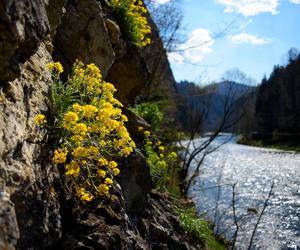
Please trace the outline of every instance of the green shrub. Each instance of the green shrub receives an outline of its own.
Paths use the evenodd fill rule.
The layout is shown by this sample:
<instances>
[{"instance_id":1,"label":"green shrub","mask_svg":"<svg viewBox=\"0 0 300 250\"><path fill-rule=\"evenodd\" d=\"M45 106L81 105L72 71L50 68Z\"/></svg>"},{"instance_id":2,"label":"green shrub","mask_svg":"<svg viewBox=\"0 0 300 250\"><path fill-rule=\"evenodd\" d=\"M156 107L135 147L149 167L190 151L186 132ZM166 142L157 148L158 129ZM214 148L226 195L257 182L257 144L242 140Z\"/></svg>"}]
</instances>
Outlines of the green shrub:
<instances>
[{"instance_id":1,"label":"green shrub","mask_svg":"<svg viewBox=\"0 0 300 250\"><path fill-rule=\"evenodd\" d=\"M158 130L163 120L164 116L162 112L161 112L158 104L156 103L147 102L136 105L132 110L132 111L139 115L145 120L149 123L154 130Z\"/></svg>"}]
</instances>

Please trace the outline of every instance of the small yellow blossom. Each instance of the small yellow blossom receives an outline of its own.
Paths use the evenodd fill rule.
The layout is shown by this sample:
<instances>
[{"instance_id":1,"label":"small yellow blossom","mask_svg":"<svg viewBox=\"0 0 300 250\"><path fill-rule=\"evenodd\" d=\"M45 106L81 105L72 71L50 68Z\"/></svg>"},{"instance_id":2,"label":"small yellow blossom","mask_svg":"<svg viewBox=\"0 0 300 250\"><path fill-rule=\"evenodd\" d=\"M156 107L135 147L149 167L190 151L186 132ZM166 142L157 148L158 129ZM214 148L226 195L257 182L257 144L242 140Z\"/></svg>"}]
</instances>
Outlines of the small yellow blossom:
<instances>
[{"instance_id":1,"label":"small yellow blossom","mask_svg":"<svg viewBox=\"0 0 300 250\"><path fill-rule=\"evenodd\" d=\"M84 105L86 106L82 106L83 111L83 115L88 118L90 118L94 117L97 112L98 112L98 108L92 105Z\"/></svg>"},{"instance_id":2,"label":"small yellow blossom","mask_svg":"<svg viewBox=\"0 0 300 250\"><path fill-rule=\"evenodd\" d=\"M165 149L165 147L164 146L160 146L157 148L161 151L164 151Z\"/></svg>"},{"instance_id":3,"label":"small yellow blossom","mask_svg":"<svg viewBox=\"0 0 300 250\"><path fill-rule=\"evenodd\" d=\"M47 121L44 115L42 114L37 114L35 117L35 123L40 126L42 127L43 125L47 123Z\"/></svg>"},{"instance_id":4,"label":"small yellow blossom","mask_svg":"<svg viewBox=\"0 0 300 250\"><path fill-rule=\"evenodd\" d=\"M72 129L72 132L76 134L78 134L82 136L85 136L88 130L88 129L85 123L78 123L77 125L76 123Z\"/></svg>"},{"instance_id":5,"label":"small yellow blossom","mask_svg":"<svg viewBox=\"0 0 300 250\"><path fill-rule=\"evenodd\" d=\"M149 137L151 133L149 132L151 131L145 131L144 134L146 137Z\"/></svg>"},{"instance_id":6,"label":"small yellow blossom","mask_svg":"<svg viewBox=\"0 0 300 250\"><path fill-rule=\"evenodd\" d=\"M56 149L55 149L53 158L53 162L56 164L63 163L66 161L67 153L68 155L68 150L65 148L58 148Z\"/></svg>"},{"instance_id":7,"label":"small yellow blossom","mask_svg":"<svg viewBox=\"0 0 300 250\"><path fill-rule=\"evenodd\" d=\"M104 166L108 165L108 161L104 158L100 158L98 161L99 166Z\"/></svg>"},{"instance_id":8,"label":"small yellow blossom","mask_svg":"<svg viewBox=\"0 0 300 250\"><path fill-rule=\"evenodd\" d=\"M82 106L80 104L76 103L72 105L72 108L74 112L78 113L82 111Z\"/></svg>"},{"instance_id":9,"label":"small yellow blossom","mask_svg":"<svg viewBox=\"0 0 300 250\"><path fill-rule=\"evenodd\" d=\"M65 127L79 120L79 118L77 114L77 113L71 111L67 112L64 116L64 125Z\"/></svg>"},{"instance_id":10,"label":"small yellow blossom","mask_svg":"<svg viewBox=\"0 0 300 250\"><path fill-rule=\"evenodd\" d=\"M114 176L118 176L120 174L120 170L117 168L113 168L112 171Z\"/></svg>"},{"instance_id":11,"label":"small yellow blossom","mask_svg":"<svg viewBox=\"0 0 300 250\"><path fill-rule=\"evenodd\" d=\"M140 126L139 128L138 126L138 131L143 131L144 129L144 128Z\"/></svg>"},{"instance_id":12,"label":"small yellow blossom","mask_svg":"<svg viewBox=\"0 0 300 250\"><path fill-rule=\"evenodd\" d=\"M109 186L108 186L105 184L101 184L98 186L98 190L100 194L100 195L107 196L109 193Z\"/></svg>"},{"instance_id":13,"label":"small yellow blossom","mask_svg":"<svg viewBox=\"0 0 300 250\"><path fill-rule=\"evenodd\" d=\"M63 72L63 68L60 62L52 62L47 64L48 69L52 70L53 71L58 74L61 74Z\"/></svg>"},{"instance_id":14,"label":"small yellow blossom","mask_svg":"<svg viewBox=\"0 0 300 250\"><path fill-rule=\"evenodd\" d=\"M99 153L99 149L98 148L94 146L90 146L88 149L90 155L98 155Z\"/></svg>"},{"instance_id":15,"label":"small yellow blossom","mask_svg":"<svg viewBox=\"0 0 300 250\"><path fill-rule=\"evenodd\" d=\"M86 157L88 155L88 151L85 147L79 146L75 148L72 153L72 156L76 158L79 157Z\"/></svg>"},{"instance_id":16,"label":"small yellow blossom","mask_svg":"<svg viewBox=\"0 0 300 250\"><path fill-rule=\"evenodd\" d=\"M79 135L73 135L73 137L72 135L70 139L77 144L81 143L84 138L83 136Z\"/></svg>"},{"instance_id":17,"label":"small yellow blossom","mask_svg":"<svg viewBox=\"0 0 300 250\"><path fill-rule=\"evenodd\" d=\"M74 176L74 177L78 176L80 172L80 168L77 162L73 161L71 163L66 165L65 167L66 169L66 173L65 173L68 177L68 175L70 176Z\"/></svg>"},{"instance_id":18,"label":"small yellow blossom","mask_svg":"<svg viewBox=\"0 0 300 250\"><path fill-rule=\"evenodd\" d=\"M104 178L106 175L106 171L105 171L101 169L100 168L97 172L99 176L99 177Z\"/></svg>"},{"instance_id":19,"label":"small yellow blossom","mask_svg":"<svg viewBox=\"0 0 300 250\"><path fill-rule=\"evenodd\" d=\"M108 165L109 167L109 168L113 169L117 167L119 165L114 161L110 161Z\"/></svg>"},{"instance_id":20,"label":"small yellow blossom","mask_svg":"<svg viewBox=\"0 0 300 250\"><path fill-rule=\"evenodd\" d=\"M76 194L82 201L86 201L89 202L94 198L93 195L92 195L85 190L85 188L79 188L76 190Z\"/></svg>"},{"instance_id":21,"label":"small yellow blossom","mask_svg":"<svg viewBox=\"0 0 300 250\"><path fill-rule=\"evenodd\" d=\"M113 182L112 179L111 179L107 177L107 179L106 177L104 183L109 186L110 184L111 186Z\"/></svg>"},{"instance_id":22,"label":"small yellow blossom","mask_svg":"<svg viewBox=\"0 0 300 250\"><path fill-rule=\"evenodd\" d=\"M177 156L176 152L171 152L169 156L172 158L177 158Z\"/></svg>"}]
</instances>

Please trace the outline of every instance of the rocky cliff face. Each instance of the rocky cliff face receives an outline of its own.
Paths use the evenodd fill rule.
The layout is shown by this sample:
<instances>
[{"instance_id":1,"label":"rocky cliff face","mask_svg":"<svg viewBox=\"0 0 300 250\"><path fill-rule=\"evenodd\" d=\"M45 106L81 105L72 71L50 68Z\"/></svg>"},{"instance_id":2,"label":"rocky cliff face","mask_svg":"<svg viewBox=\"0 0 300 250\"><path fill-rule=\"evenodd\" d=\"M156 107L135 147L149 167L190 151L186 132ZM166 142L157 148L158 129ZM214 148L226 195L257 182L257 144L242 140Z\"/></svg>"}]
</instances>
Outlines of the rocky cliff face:
<instances>
[{"instance_id":1,"label":"rocky cliff face","mask_svg":"<svg viewBox=\"0 0 300 250\"><path fill-rule=\"evenodd\" d=\"M49 157L49 143L47 134L35 126L33 118L36 113L48 114L49 104L49 88L51 84L51 78L45 64L52 60L61 62L68 73L75 59L79 59L86 63L92 62L100 66L105 78L116 84L118 96L125 104L133 103L152 77L156 85L164 88L175 84L165 54L154 52L158 48L161 52L162 46L159 40L144 51L134 45L123 40L119 26L114 20L106 1L88 0L11 0L0 3L0 157L0 249L168 249L190 249L183 241L178 220L168 212L168 204L160 195L151 193L151 182L148 167L139 149L124 163L125 167L116 189L118 200L111 205L99 204L91 204L83 207L64 193L64 182L61 170L51 164ZM134 135L134 126L144 122L130 113L129 118L129 128ZM158 61L153 54L163 59ZM157 64L162 67L155 69Z\"/></svg>"}]
</instances>

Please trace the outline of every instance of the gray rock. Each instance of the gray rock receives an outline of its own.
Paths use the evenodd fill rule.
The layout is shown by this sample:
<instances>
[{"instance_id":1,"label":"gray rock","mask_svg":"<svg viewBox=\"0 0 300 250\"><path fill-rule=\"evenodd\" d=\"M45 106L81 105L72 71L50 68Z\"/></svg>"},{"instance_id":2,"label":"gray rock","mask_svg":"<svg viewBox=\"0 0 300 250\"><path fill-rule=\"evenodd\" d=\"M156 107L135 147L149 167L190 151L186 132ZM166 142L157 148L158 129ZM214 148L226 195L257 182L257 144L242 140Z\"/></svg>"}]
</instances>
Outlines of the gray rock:
<instances>
[{"instance_id":1,"label":"gray rock","mask_svg":"<svg viewBox=\"0 0 300 250\"><path fill-rule=\"evenodd\" d=\"M7 84L10 88L1 90L0 97L0 133L1 137L0 144L0 185L8 194L7 202L1 204L1 211L9 211L6 216L0 216L7 224L7 229L0 233L0 242L6 242L8 238L12 239L9 246L12 250L15 246L21 249L35 248L36 249L46 247L51 245L59 239L61 234L61 225L59 209L58 195L55 189L56 183L59 179L57 169L47 163L49 158L49 148L45 143L45 131L39 129L34 122L34 115L41 112L47 113L49 90L49 86L51 82L49 71L46 68L46 64L51 58L44 44L42 42L36 53L29 58L22 67L21 73L21 77Z\"/></svg>"},{"instance_id":2,"label":"gray rock","mask_svg":"<svg viewBox=\"0 0 300 250\"><path fill-rule=\"evenodd\" d=\"M3 189L0 188L0 226L1 224L0 231L0 249L5 249L9 250L12 249L16 246L19 235L18 225L17 224L15 210L14 205L10 200L9 194Z\"/></svg>"},{"instance_id":3,"label":"gray rock","mask_svg":"<svg viewBox=\"0 0 300 250\"><path fill-rule=\"evenodd\" d=\"M54 47L55 47L53 55L54 59L61 62L65 68L67 73L70 73L72 66L76 59L78 59L85 63L95 63L101 70L104 77L105 77L114 60L115 55L111 45L109 36L102 15L100 3L95 0L86 0L82 1L78 0L70 0L66 7L66 13L62 19L61 24L58 28L54 41Z\"/></svg>"},{"instance_id":4,"label":"gray rock","mask_svg":"<svg viewBox=\"0 0 300 250\"><path fill-rule=\"evenodd\" d=\"M0 10L0 60L1 64L0 71L0 81L6 81L14 79L20 75L22 63L26 61L38 47L45 38L49 30L49 23L44 5L44 1L36 0L12 0L10 1L1 1Z\"/></svg>"}]
</instances>

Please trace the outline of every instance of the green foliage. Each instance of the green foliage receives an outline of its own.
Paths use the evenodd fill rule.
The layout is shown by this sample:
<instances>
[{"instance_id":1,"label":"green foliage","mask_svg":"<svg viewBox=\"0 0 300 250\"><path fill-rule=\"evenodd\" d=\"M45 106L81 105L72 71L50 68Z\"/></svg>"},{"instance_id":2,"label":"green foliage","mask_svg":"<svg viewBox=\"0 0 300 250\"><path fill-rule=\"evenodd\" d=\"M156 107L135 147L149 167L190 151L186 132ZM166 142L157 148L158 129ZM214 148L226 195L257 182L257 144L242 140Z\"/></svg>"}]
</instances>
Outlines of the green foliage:
<instances>
[{"instance_id":1,"label":"green foliage","mask_svg":"<svg viewBox=\"0 0 300 250\"><path fill-rule=\"evenodd\" d=\"M144 102L146 103L142 103L135 106L132 110L134 112L140 116L149 123L154 130L158 130L163 120L164 116L159 107L158 103Z\"/></svg>"},{"instance_id":2,"label":"green foliage","mask_svg":"<svg viewBox=\"0 0 300 250\"><path fill-rule=\"evenodd\" d=\"M146 146L145 144L145 149L147 162L150 168L150 173L153 181L158 189L160 189L163 187L167 187L171 180L173 176L172 172L175 170L177 162L177 155L174 151L166 155L159 149L157 150L155 146L147 144ZM163 146L161 146L157 148L163 148Z\"/></svg>"},{"instance_id":3,"label":"green foliage","mask_svg":"<svg viewBox=\"0 0 300 250\"><path fill-rule=\"evenodd\" d=\"M192 208L184 209L178 209L180 220L181 225L184 229L186 233L196 241L200 243L205 245L208 249L221 250L226 249L224 245L219 242L215 237L207 222L198 216L194 207L190 207Z\"/></svg>"},{"instance_id":4,"label":"green foliage","mask_svg":"<svg viewBox=\"0 0 300 250\"><path fill-rule=\"evenodd\" d=\"M143 5L142 1L138 0L111 0L111 4L115 18L117 19L119 25L120 25L124 35L126 39L133 41L136 44L141 47L143 47L151 43L150 39L145 37L150 33L151 33L151 29L147 21L147 18L144 16L147 12L146 8Z\"/></svg>"}]
</instances>

